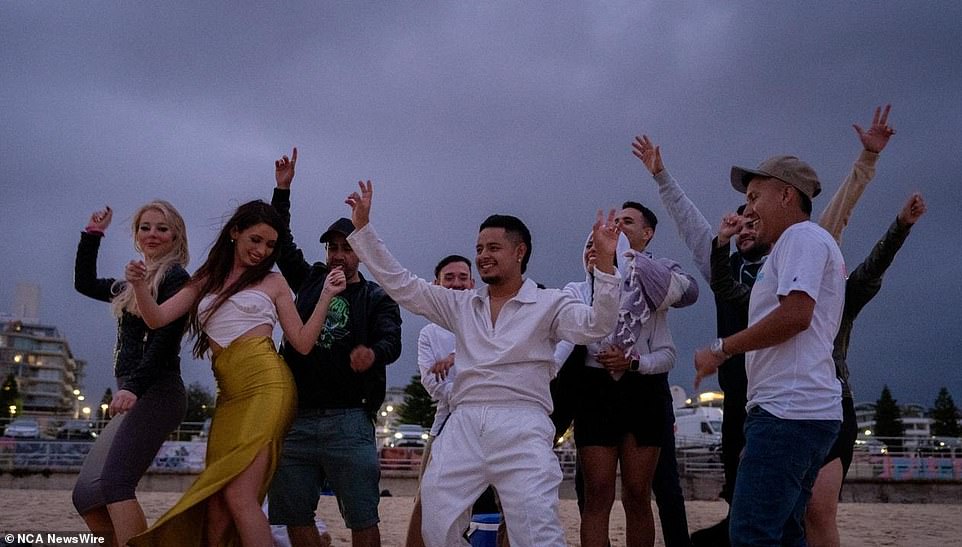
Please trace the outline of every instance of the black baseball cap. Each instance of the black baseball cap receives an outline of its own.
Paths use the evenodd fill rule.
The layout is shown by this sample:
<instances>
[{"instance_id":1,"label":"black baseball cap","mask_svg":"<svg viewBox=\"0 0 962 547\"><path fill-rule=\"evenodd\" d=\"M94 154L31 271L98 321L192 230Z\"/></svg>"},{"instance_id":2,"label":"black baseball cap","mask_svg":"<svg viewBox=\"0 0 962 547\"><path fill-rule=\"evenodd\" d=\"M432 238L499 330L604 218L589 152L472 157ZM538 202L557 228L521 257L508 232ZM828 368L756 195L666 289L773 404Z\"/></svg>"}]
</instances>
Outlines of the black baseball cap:
<instances>
[{"instance_id":1,"label":"black baseball cap","mask_svg":"<svg viewBox=\"0 0 962 547\"><path fill-rule=\"evenodd\" d=\"M326 231L320 236L320 243L327 243L333 234L338 233L343 235L346 237L350 235L356 228L350 219L342 217L330 225Z\"/></svg>"}]
</instances>

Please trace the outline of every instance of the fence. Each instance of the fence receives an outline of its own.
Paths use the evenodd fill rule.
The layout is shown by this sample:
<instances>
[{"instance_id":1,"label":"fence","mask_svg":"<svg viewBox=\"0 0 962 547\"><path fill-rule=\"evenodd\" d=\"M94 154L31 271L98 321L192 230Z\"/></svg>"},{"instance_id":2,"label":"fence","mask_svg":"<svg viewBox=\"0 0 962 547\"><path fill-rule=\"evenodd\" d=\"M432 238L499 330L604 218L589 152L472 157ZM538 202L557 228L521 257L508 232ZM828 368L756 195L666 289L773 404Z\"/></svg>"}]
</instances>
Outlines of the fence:
<instances>
[{"instance_id":1,"label":"fence","mask_svg":"<svg viewBox=\"0 0 962 547\"><path fill-rule=\"evenodd\" d=\"M904 438L900 439L885 439L877 443L860 442L856 446L852 464L848 474L848 479L894 481L962 481L962 448L954 444L918 443L917 439ZM94 442L90 441L27 439L0 437L0 472L77 472ZM196 473L203 469L207 443L200 426L172 434L173 439L190 439L166 441L154 460L150 470L156 473ZM723 468L720 447L716 445L704 446L687 446L676 451L680 475L692 477L723 477ZM420 469L423 448L413 447L395 448L383 447L380 452L381 469L405 476L416 476ZM555 449L565 478L574 476L577 451L569 446Z\"/></svg>"}]
</instances>

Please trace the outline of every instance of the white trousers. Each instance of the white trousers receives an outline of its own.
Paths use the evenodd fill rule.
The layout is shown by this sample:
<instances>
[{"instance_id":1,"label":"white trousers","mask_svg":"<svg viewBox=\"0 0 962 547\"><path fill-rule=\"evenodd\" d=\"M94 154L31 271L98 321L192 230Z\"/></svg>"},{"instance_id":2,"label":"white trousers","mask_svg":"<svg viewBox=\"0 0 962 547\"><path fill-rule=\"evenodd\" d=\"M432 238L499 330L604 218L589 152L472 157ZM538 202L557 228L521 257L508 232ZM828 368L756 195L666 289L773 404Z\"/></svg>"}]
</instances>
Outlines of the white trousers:
<instances>
[{"instance_id":1,"label":"white trousers","mask_svg":"<svg viewBox=\"0 0 962 547\"><path fill-rule=\"evenodd\" d=\"M434 440L430 462L421 482L422 516L422 534L427 547L468 546L462 535L470 523L470 508L490 483L497 490L512 547L552 547L565 545L565 536L560 522L558 492L562 477L559 461L553 451L554 426L542 408L531 406L472 406L461 405L451 414L439 436Z\"/></svg>"}]
</instances>

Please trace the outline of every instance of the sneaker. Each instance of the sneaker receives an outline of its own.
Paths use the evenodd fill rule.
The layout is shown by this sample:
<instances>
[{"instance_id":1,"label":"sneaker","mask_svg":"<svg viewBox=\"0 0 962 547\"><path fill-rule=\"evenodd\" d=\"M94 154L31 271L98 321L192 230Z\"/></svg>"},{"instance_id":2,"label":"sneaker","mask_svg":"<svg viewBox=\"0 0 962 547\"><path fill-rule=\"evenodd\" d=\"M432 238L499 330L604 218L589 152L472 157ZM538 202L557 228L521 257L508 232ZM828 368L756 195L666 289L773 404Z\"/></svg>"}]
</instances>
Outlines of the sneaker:
<instances>
[{"instance_id":1,"label":"sneaker","mask_svg":"<svg viewBox=\"0 0 962 547\"><path fill-rule=\"evenodd\" d=\"M729 547L730 543L729 536L729 519L727 518L710 527L695 531L691 535L691 543L693 547Z\"/></svg>"}]
</instances>

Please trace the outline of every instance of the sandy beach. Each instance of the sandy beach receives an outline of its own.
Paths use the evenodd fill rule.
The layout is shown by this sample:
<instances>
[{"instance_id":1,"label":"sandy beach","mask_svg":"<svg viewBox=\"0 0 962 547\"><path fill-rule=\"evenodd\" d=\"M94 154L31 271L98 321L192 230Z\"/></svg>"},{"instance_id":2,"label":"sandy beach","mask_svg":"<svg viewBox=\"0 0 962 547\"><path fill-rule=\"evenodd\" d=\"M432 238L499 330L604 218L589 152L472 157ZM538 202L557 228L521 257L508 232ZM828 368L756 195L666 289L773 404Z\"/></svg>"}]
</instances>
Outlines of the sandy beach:
<instances>
[{"instance_id":1,"label":"sandy beach","mask_svg":"<svg viewBox=\"0 0 962 547\"><path fill-rule=\"evenodd\" d=\"M844 503L840 507L840 525L842 544L848 546L945 546L962 544L962 508L958 505L920 504ZM0 497L3 501L0 513L0 531L78 531L84 529L83 522L73 511L69 490L13 490L0 490ZM399 496L383 498L380 506L382 539L385 546L397 546L402 544L413 499ZM690 529L694 530L717 522L727 512L724 502L693 501L687 504ZM318 507L319 515L327 521L336 546L350 546L350 533L343 526L333 497L323 496ZM166 492L144 492L139 495L149 521L157 518L177 500L179 494ZM569 546L579 546L577 505L574 500L561 500L561 511ZM623 545L624 514L617 500L611 520L613 546ZM656 545L663 545L659 531Z\"/></svg>"}]
</instances>

